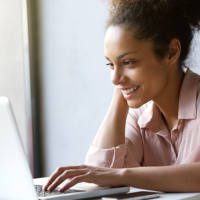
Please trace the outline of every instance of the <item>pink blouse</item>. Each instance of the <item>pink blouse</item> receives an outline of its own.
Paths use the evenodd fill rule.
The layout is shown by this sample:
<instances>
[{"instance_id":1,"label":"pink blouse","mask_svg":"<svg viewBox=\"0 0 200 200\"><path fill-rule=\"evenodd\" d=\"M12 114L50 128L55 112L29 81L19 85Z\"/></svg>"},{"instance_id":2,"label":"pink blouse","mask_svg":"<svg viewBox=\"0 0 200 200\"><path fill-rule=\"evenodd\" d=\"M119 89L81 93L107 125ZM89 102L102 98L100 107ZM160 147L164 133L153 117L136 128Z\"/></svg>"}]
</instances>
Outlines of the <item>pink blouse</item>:
<instances>
[{"instance_id":1,"label":"pink blouse","mask_svg":"<svg viewBox=\"0 0 200 200\"><path fill-rule=\"evenodd\" d=\"M107 149L101 149L94 146L91 146L86 156L85 164L90 165L117 168L143 166L159 166L177 164L196 162L200 161L200 76L187 69L180 92L178 114L178 122L170 132L162 119L160 111L152 101L149 102L137 109L130 109L127 117L125 134L126 136L125 143L118 146Z\"/></svg>"}]
</instances>

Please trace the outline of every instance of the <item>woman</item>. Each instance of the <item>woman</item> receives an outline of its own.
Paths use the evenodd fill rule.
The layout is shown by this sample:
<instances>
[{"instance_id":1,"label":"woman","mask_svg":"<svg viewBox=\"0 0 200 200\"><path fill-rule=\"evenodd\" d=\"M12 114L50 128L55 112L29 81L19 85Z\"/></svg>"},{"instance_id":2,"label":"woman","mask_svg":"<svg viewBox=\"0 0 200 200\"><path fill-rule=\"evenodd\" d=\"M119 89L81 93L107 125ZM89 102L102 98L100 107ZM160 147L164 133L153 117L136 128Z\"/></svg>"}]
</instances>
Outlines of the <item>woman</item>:
<instances>
[{"instance_id":1,"label":"woman","mask_svg":"<svg viewBox=\"0 0 200 200\"><path fill-rule=\"evenodd\" d=\"M44 189L51 191L66 179L71 178L70 182L61 189L62 192L78 182L91 182L103 186L116 186L125 185L148 189L172 192L200 192L200 81L200 77L184 66L184 62L188 55L194 30L199 28L200 12L199 13L200 4L199 0L112 0L109 19L105 35L104 52L110 68L112 81L116 88L106 116L87 155L86 165L78 166L61 167L52 174Z\"/></svg>"}]
</instances>

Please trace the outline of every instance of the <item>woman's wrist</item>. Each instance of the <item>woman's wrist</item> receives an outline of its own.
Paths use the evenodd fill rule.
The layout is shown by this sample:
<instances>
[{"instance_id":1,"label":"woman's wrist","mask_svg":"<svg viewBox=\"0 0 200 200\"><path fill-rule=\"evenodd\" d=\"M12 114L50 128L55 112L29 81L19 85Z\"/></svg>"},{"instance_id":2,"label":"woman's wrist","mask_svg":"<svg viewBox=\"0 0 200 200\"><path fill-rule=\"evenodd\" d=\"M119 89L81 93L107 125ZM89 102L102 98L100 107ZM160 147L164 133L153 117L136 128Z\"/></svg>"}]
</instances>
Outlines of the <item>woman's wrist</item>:
<instances>
[{"instance_id":1,"label":"woman's wrist","mask_svg":"<svg viewBox=\"0 0 200 200\"><path fill-rule=\"evenodd\" d=\"M120 168L118 173L119 179L121 184L125 186L130 186L130 184L128 180L130 179L130 175L129 170L128 168Z\"/></svg>"}]
</instances>

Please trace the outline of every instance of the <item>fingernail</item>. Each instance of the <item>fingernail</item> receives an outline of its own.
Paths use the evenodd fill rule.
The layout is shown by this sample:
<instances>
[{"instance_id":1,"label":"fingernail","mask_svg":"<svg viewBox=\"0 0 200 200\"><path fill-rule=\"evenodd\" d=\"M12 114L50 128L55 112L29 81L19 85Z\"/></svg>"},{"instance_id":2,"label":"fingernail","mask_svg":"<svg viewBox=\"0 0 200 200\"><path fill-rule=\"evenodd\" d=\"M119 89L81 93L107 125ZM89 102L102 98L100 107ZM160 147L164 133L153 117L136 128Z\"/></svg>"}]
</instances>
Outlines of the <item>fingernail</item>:
<instances>
[{"instance_id":1,"label":"fingernail","mask_svg":"<svg viewBox=\"0 0 200 200\"><path fill-rule=\"evenodd\" d=\"M61 192L61 193L65 191L64 189L60 189L59 192Z\"/></svg>"}]
</instances>

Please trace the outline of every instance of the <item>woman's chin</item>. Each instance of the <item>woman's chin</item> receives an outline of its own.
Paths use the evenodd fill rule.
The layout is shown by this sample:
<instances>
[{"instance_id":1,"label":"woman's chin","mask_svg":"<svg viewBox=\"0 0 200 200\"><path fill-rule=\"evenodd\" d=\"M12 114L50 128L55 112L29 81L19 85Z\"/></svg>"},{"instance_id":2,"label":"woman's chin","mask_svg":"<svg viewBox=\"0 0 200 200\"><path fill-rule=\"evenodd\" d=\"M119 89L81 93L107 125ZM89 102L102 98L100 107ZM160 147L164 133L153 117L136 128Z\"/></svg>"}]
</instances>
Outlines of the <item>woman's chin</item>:
<instances>
[{"instance_id":1,"label":"woman's chin","mask_svg":"<svg viewBox=\"0 0 200 200\"><path fill-rule=\"evenodd\" d=\"M136 109L142 106L144 103L140 101L127 100L127 103L130 108L135 108Z\"/></svg>"}]
</instances>

